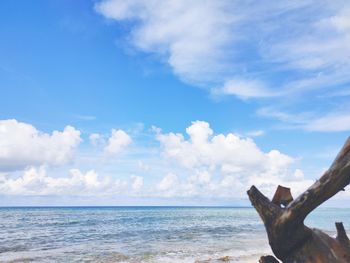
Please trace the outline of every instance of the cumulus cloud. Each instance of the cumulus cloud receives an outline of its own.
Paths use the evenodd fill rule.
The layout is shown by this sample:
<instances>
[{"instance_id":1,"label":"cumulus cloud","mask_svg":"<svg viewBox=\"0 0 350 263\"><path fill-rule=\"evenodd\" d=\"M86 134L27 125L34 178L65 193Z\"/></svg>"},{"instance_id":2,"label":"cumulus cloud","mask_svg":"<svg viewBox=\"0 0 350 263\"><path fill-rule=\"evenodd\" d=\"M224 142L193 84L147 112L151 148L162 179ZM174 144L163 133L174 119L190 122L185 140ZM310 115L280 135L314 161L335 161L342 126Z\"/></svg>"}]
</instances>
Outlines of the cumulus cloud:
<instances>
[{"instance_id":1,"label":"cumulus cloud","mask_svg":"<svg viewBox=\"0 0 350 263\"><path fill-rule=\"evenodd\" d=\"M158 185L158 189L162 191L166 191L173 187L177 184L178 180L178 179L177 175L173 174L174 173L169 173L164 177Z\"/></svg>"},{"instance_id":2,"label":"cumulus cloud","mask_svg":"<svg viewBox=\"0 0 350 263\"><path fill-rule=\"evenodd\" d=\"M293 158L283 154L276 150L273 150L267 153L262 152L250 138L241 138L234 134L230 133L226 135L223 134L213 135L213 131L207 122L199 121L195 121L185 130L190 139L186 140L182 134L176 134L172 133L166 134L158 133L157 138L160 142L166 156L176 160L182 165L186 167L199 167L201 166L216 167L223 171L230 170L241 170L247 166L260 168L260 170L283 167L293 162Z\"/></svg>"},{"instance_id":3,"label":"cumulus cloud","mask_svg":"<svg viewBox=\"0 0 350 263\"><path fill-rule=\"evenodd\" d=\"M66 126L63 131L54 131L50 134L39 131L32 125L12 119L13 120L0 120L0 169L5 170L15 170L22 169L27 166L36 165L61 165L71 161L73 157L74 150L82 140L80 136L80 131L71 126Z\"/></svg>"},{"instance_id":4,"label":"cumulus cloud","mask_svg":"<svg viewBox=\"0 0 350 263\"><path fill-rule=\"evenodd\" d=\"M188 138L186 139L184 135L179 133L172 133L164 134L158 130L157 137L162 147L164 156L175 164L183 168L182 174L187 174L187 177L180 180L177 175L170 173L164 177L158 185L158 189L171 195L177 194L186 196L193 195L209 195L222 196L241 197L245 196L245 191L253 184L259 187L267 193L272 194L278 184L293 185L296 192L303 190L311 182L307 180L303 180L303 175L301 169L294 169L295 159L277 150L272 150L264 153L250 138L242 138L234 134L230 133L226 135L222 134L215 135L207 122L199 121L195 121L186 130Z\"/></svg>"},{"instance_id":5,"label":"cumulus cloud","mask_svg":"<svg viewBox=\"0 0 350 263\"><path fill-rule=\"evenodd\" d=\"M169 197L180 194L179 193L179 189L178 188L179 184L179 180L177 175L172 173L168 173L165 177L164 176L157 186L157 190L158 190L161 196Z\"/></svg>"},{"instance_id":6,"label":"cumulus cloud","mask_svg":"<svg viewBox=\"0 0 350 263\"><path fill-rule=\"evenodd\" d=\"M131 185L132 189L136 191L140 190L143 186L144 181L143 178L144 177L138 176L133 175L132 177L131 175L131 182L132 180Z\"/></svg>"},{"instance_id":7,"label":"cumulus cloud","mask_svg":"<svg viewBox=\"0 0 350 263\"><path fill-rule=\"evenodd\" d=\"M34 167L28 168L23 172L23 174L16 178L12 175L3 175L0 178L0 194L11 195L67 195L65 196L74 195L78 196L95 195L104 195L119 194L126 191L128 188L128 182L124 180L113 179L109 177L105 177L101 178L94 170L90 170L84 173L77 169L71 169L69 172L69 176L65 177L52 177L47 174L47 169L43 166L38 168ZM140 179L137 179L136 186L140 188ZM133 178L133 189L135 185L135 181Z\"/></svg>"},{"instance_id":8,"label":"cumulus cloud","mask_svg":"<svg viewBox=\"0 0 350 263\"><path fill-rule=\"evenodd\" d=\"M108 140L107 144L104 149L104 150L107 154L112 155L117 154L124 150L126 147L132 143L132 139L131 138L125 131L121 130L112 129L111 135Z\"/></svg>"},{"instance_id":9,"label":"cumulus cloud","mask_svg":"<svg viewBox=\"0 0 350 263\"><path fill-rule=\"evenodd\" d=\"M211 176L212 176L208 171L204 170L205 171L196 171L189 179L190 182L193 182L200 185L206 185L210 183L211 181Z\"/></svg>"},{"instance_id":10,"label":"cumulus cloud","mask_svg":"<svg viewBox=\"0 0 350 263\"><path fill-rule=\"evenodd\" d=\"M9 195L53 195L57 196L84 195L94 196L111 195L139 196L148 197L171 197L242 198L247 197L245 192L253 183L266 193L272 195L276 186L280 184L292 187L295 193L302 190L312 182L305 179L302 170L296 168L296 160L292 157L282 153L278 150L262 151L251 138L242 137L232 133L224 134L215 134L208 123L203 121L194 121L186 130L186 134L176 133L164 133L158 128L153 129L161 148L153 149L153 157L148 157L149 151L147 147L147 156L138 155L137 160L125 158L121 163L121 171L134 174L127 178L119 179L119 172L112 176L100 176L91 166L98 170L100 159L93 156L83 156L78 163L80 169L70 169L62 174L63 166L59 175L50 165L63 164L70 160L72 152L81 140L79 131L69 126L61 132L56 131L51 134L39 132L33 126L15 121L1 122L0 136L3 147L0 155L4 164L6 155L6 163L15 164L20 171L0 171L0 194ZM90 134L90 140L102 141L109 154L116 154L120 152L132 142L130 136L122 130L112 130L111 136L107 138L99 134ZM24 154L20 155L12 152L14 146L20 149L30 146L34 155ZM63 158L57 160L46 152L50 150L56 153L64 152ZM144 185L144 179L149 171L155 176L147 186ZM86 160L89 162L88 168L83 172ZM104 167L104 171L111 172L109 167ZM161 178L158 182L154 182L154 178Z\"/></svg>"}]
</instances>

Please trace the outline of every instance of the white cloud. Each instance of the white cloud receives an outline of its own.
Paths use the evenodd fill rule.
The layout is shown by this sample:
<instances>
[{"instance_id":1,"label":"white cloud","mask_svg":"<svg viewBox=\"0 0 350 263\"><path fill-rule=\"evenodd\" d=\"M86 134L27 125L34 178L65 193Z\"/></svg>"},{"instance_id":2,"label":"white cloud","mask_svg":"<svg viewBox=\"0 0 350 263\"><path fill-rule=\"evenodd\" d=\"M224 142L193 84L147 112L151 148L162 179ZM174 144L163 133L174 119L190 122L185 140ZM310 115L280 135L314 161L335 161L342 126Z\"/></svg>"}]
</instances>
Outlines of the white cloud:
<instances>
[{"instance_id":1,"label":"white cloud","mask_svg":"<svg viewBox=\"0 0 350 263\"><path fill-rule=\"evenodd\" d=\"M129 22L130 30L127 38L133 46L142 51L154 53L171 66L175 74L185 81L210 88L219 87L212 92L230 94L243 98L251 98L279 96L293 92L302 92L309 89L332 88L336 85L349 82L350 59L347 55L350 50L349 2L342 0L327 1L303 0L278 2L254 1L219 1L151 0L103 0L96 4L95 10L109 19Z\"/></svg>"},{"instance_id":2,"label":"white cloud","mask_svg":"<svg viewBox=\"0 0 350 263\"><path fill-rule=\"evenodd\" d=\"M178 182L178 178L176 174L170 173L163 178L157 186L158 190L166 192L167 195L171 195L177 186Z\"/></svg>"},{"instance_id":3,"label":"white cloud","mask_svg":"<svg viewBox=\"0 0 350 263\"><path fill-rule=\"evenodd\" d=\"M278 93L274 92L275 91L268 90L262 82L256 80L234 79L230 79L224 83L223 87L215 89L212 91L214 94L223 95L235 95L240 98L245 99L257 97L263 98L264 97L273 97L278 96Z\"/></svg>"},{"instance_id":4,"label":"white cloud","mask_svg":"<svg viewBox=\"0 0 350 263\"><path fill-rule=\"evenodd\" d=\"M152 0L138 1L130 0L124 1L116 0L102 1L96 5L96 10L108 18L120 21L125 20L138 20L130 35L130 39L133 45L144 51L157 53L164 57L177 75L184 79L191 81L202 82L206 76L210 78L214 76L215 72L219 74L226 66L224 62L228 51L227 47L231 43L234 36L230 32L234 22L238 19L238 15L233 15L232 9L227 1L186 1L182 0L172 1L162 1Z\"/></svg>"},{"instance_id":5,"label":"white cloud","mask_svg":"<svg viewBox=\"0 0 350 263\"><path fill-rule=\"evenodd\" d=\"M186 140L184 135L171 133L165 135L158 130L157 138L161 144L164 156L176 165L180 166L180 173L187 176L181 179L173 173L170 173L162 179L157 188L166 193L167 196L175 196L173 195L185 196L197 195L202 196L215 196L244 197L247 189L253 184L259 187L268 194L273 194L274 191L278 184L295 186L294 191L299 192L312 182L303 179L302 171L299 169L294 169L295 159L276 150L272 150L268 152L264 152L249 138L242 138L231 133L226 135L222 134L215 135L207 122L197 121L185 130L189 138Z\"/></svg>"},{"instance_id":6,"label":"white cloud","mask_svg":"<svg viewBox=\"0 0 350 263\"><path fill-rule=\"evenodd\" d=\"M304 125L305 129L310 131L331 132L333 132L350 131L350 113L347 112L343 113L331 113L321 117L316 118L310 121Z\"/></svg>"},{"instance_id":7,"label":"white cloud","mask_svg":"<svg viewBox=\"0 0 350 263\"><path fill-rule=\"evenodd\" d=\"M148 171L150 170L150 166L147 164L140 160L138 162L138 166L140 170L144 171Z\"/></svg>"},{"instance_id":8,"label":"white cloud","mask_svg":"<svg viewBox=\"0 0 350 263\"><path fill-rule=\"evenodd\" d=\"M280 34L275 34L265 46L260 50L265 60L279 64L288 74L288 80L283 81L279 87L287 93L297 93L309 91L320 94L323 94L327 90L337 90L341 85L349 83L350 78L347 72L350 70L350 60L348 56L344 55L350 53L350 27L348 27L350 10L349 2L339 0L330 2L324 1L315 1L304 10L292 16L297 19L292 23L289 19L285 23L281 19L277 27L281 29Z\"/></svg>"},{"instance_id":9,"label":"white cloud","mask_svg":"<svg viewBox=\"0 0 350 263\"><path fill-rule=\"evenodd\" d=\"M131 181L132 179L131 185L132 189L136 191L140 190L143 186L144 182L143 177L139 176L137 176L133 175L132 177L131 175Z\"/></svg>"},{"instance_id":10,"label":"white cloud","mask_svg":"<svg viewBox=\"0 0 350 263\"><path fill-rule=\"evenodd\" d=\"M249 137L257 137L262 136L266 133L265 132L264 130L251 130L253 131L246 132L246 136Z\"/></svg>"},{"instance_id":11,"label":"white cloud","mask_svg":"<svg viewBox=\"0 0 350 263\"><path fill-rule=\"evenodd\" d=\"M89 135L89 139L92 145L97 146L99 144L104 141L104 140L100 134L96 133L93 133Z\"/></svg>"},{"instance_id":12,"label":"white cloud","mask_svg":"<svg viewBox=\"0 0 350 263\"><path fill-rule=\"evenodd\" d=\"M324 22L328 23L327 22L331 24L333 26L339 31L350 31L350 8L341 9L339 13L334 16L331 17Z\"/></svg>"},{"instance_id":13,"label":"white cloud","mask_svg":"<svg viewBox=\"0 0 350 263\"><path fill-rule=\"evenodd\" d=\"M52 177L48 175L45 167L37 168L33 167L25 170L22 175L14 179L12 175L3 175L0 179L0 194L13 195L63 195L68 196L72 195L76 196L99 195L106 195L117 194L127 190L128 186L127 181L118 180L114 180L109 177L100 178L98 174L94 170L90 170L85 173L82 172L78 169L72 169L68 172L71 174L67 177Z\"/></svg>"},{"instance_id":14,"label":"white cloud","mask_svg":"<svg viewBox=\"0 0 350 263\"><path fill-rule=\"evenodd\" d=\"M166 156L176 160L182 165L186 167L195 167L205 165L209 167L218 167L222 170L226 166L230 166L236 169L247 166L256 167L260 167L262 170L271 165L271 158L275 161L284 160L291 163L293 159L276 151L271 151L267 153L263 153L250 138L244 139L234 134L230 133L226 135L220 134L212 136L213 131L207 122L197 121L185 130L189 136L189 140L185 140L183 134L176 134L172 133L166 134L159 133L156 138L160 141ZM277 162L272 162L272 164L277 164Z\"/></svg>"},{"instance_id":15,"label":"white cloud","mask_svg":"<svg viewBox=\"0 0 350 263\"><path fill-rule=\"evenodd\" d=\"M205 171L196 171L189 179L190 182L194 182L196 184L202 185L206 185L210 183L211 181L211 176L212 176L208 171L204 170Z\"/></svg>"},{"instance_id":16,"label":"white cloud","mask_svg":"<svg viewBox=\"0 0 350 263\"><path fill-rule=\"evenodd\" d=\"M299 180L305 179L304 178L304 174L300 169L296 169L294 173L294 177Z\"/></svg>"},{"instance_id":17,"label":"white cloud","mask_svg":"<svg viewBox=\"0 0 350 263\"><path fill-rule=\"evenodd\" d=\"M108 140L108 142L104 149L104 150L107 154L112 155L117 154L124 150L126 147L132 143L132 140L130 136L124 131L119 129L119 130L112 129L111 135Z\"/></svg>"},{"instance_id":18,"label":"white cloud","mask_svg":"<svg viewBox=\"0 0 350 263\"><path fill-rule=\"evenodd\" d=\"M318 132L341 132L350 130L350 115L348 111L344 110L333 111L326 114L310 113L312 112L293 114L284 112L270 108L262 108L257 111L258 115L269 118L274 118L283 122L287 124L286 128L291 129L302 129L307 131Z\"/></svg>"},{"instance_id":19,"label":"white cloud","mask_svg":"<svg viewBox=\"0 0 350 263\"><path fill-rule=\"evenodd\" d=\"M69 126L62 132L55 132L51 135L40 132L30 125L12 121L1 126L0 132L2 141L18 143L24 149L21 139L30 136L31 144L26 143L26 147L32 147L33 152L40 161L27 161L25 166L18 166L18 156L14 154L8 155L7 163L15 163L20 170L27 166L32 166L21 171L8 171L0 174L0 194L9 195L73 196L71 195L90 196L118 195L122 196L188 198L196 197L217 198L245 198L247 189L254 183L266 193L272 195L275 188L278 184L295 187L294 191L301 191L310 181L304 179L303 172L297 168L295 159L276 150L262 151L252 139L239 136L231 133L225 134L215 134L208 123L203 121L195 121L186 130L186 134L176 133L164 133L158 128L153 129L160 144L160 148L146 147L142 149L142 153L136 151L137 157L123 156L116 169L114 161L111 165L105 158L94 151L90 152L82 152L75 164L79 169L69 169L66 175L65 167L61 167L58 174L57 168L53 169L50 165L58 163L42 156L50 145L50 150L74 149L80 141L80 132ZM108 140L103 139L103 135L95 134L89 139L103 140L107 143L106 148L110 147L110 153L118 153L131 143L131 138L123 130L112 130L112 134ZM143 179L151 171L150 182L146 186ZM111 176L99 176L96 170L103 171ZM35 149L40 143L44 145L40 150ZM124 174L135 174L130 177L126 178ZM154 178L161 178L158 182L154 182ZM13 149L9 146L0 149ZM72 148L62 147L66 144ZM67 156L65 162L70 160ZM70 156L71 152L65 155Z\"/></svg>"},{"instance_id":20,"label":"white cloud","mask_svg":"<svg viewBox=\"0 0 350 263\"><path fill-rule=\"evenodd\" d=\"M72 161L74 150L79 144L82 141L80 137L80 132L71 126L66 126L63 131L53 131L52 134L41 132L31 125L13 119L11 120L0 120L0 169L7 170L15 170L22 169L27 166L36 165L61 165L66 163Z\"/></svg>"}]
</instances>

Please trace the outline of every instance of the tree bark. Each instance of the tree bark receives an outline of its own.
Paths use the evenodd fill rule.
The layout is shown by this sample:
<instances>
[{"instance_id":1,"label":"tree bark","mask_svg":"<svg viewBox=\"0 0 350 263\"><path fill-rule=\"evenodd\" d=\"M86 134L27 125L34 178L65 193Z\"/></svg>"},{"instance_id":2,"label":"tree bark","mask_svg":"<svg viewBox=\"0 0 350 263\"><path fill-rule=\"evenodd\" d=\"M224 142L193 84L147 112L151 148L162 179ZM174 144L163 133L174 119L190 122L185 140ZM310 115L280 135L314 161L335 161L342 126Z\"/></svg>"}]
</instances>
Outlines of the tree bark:
<instances>
[{"instance_id":1,"label":"tree bark","mask_svg":"<svg viewBox=\"0 0 350 263\"><path fill-rule=\"evenodd\" d=\"M350 262L350 243L342 223L336 223L338 236L334 239L318 229L311 229L304 225L304 220L309 213L324 202L346 187L350 182L350 137L341 150L331 166L319 180L318 180L297 198L293 201L289 188L278 186L272 202L266 197L253 185L247 193L252 204L255 208L263 221L268 235L269 243L276 257L287 263L292 263L304 262L317 263Z\"/></svg>"}]
</instances>

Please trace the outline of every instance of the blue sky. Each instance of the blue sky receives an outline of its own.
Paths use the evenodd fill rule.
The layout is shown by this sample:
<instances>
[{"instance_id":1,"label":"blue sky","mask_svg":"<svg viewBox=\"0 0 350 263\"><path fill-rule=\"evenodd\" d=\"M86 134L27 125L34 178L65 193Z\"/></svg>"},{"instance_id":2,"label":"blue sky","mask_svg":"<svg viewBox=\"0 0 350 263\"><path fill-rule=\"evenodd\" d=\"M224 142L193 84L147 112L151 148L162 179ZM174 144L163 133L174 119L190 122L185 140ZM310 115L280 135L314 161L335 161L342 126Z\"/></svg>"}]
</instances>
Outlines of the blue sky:
<instances>
[{"instance_id":1,"label":"blue sky","mask_svg":"<svg viewBox=\"0 0 350 263\"><path fill-rule=\"evenodd\" d=\"M0 144L4 150L0 154L0 205L161 205L174 204L243 205L248 204L245 191L253 182L270 196L278 183L294 186L295 195L306 188L328 167L349 134L350 126L349 102L350 36L350 5L345 1L285 1L281 3L246 1L143 1L129 0L79 1L0 1L0 86L1 94L0 117ZM348 195L344 194L339 199L346 200Z\"/></svg>"}]
</instances>

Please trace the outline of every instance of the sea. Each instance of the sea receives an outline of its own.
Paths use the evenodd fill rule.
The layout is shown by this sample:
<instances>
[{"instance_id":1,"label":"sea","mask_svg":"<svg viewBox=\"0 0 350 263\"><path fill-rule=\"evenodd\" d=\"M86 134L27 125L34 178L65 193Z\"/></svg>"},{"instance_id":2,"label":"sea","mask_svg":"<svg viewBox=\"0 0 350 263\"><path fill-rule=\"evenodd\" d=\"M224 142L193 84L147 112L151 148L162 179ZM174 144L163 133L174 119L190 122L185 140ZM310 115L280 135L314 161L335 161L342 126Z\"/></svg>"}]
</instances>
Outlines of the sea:
<instances>
[{"instance_id":1,"label":"sea","mask_svg":"<svg viewBox=\"0 0 350 263\"><path fill-rule=\"evenodd\" d=\"M189 262L193 263L206 262L257 262L261 255L271 254L264 227L254 208L220 207L12 207L2 207L0 211L0 262L175 262ZM306 219L306 225L322 229L331 235L335 234L334 221L343 221L346 229L350 231L350 209L324 208L318 208Z\"/></svg>"}]
</instances>

